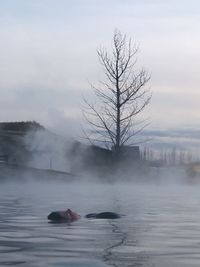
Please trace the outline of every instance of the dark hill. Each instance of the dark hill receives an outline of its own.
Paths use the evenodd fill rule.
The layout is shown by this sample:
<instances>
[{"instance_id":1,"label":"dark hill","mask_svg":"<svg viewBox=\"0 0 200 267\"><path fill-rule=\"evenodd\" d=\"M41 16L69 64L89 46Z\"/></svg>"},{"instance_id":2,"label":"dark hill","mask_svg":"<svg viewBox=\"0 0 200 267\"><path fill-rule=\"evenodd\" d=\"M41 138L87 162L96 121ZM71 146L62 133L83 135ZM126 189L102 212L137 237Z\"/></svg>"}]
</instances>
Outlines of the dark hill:
<instances>
[{"instance_id":1,"label":"dark hill","mask_svg":"<svg viewBox=\"0 0 200 267\"><path fill-rule=\"evenodd\" d=\"M6 131L23 132L27 132L31 130L31 131L44 130L45 128L38 123L34 121L28 121L26 122L1 122L0 125L0 131Z\"/></svg>"}]
</instances>

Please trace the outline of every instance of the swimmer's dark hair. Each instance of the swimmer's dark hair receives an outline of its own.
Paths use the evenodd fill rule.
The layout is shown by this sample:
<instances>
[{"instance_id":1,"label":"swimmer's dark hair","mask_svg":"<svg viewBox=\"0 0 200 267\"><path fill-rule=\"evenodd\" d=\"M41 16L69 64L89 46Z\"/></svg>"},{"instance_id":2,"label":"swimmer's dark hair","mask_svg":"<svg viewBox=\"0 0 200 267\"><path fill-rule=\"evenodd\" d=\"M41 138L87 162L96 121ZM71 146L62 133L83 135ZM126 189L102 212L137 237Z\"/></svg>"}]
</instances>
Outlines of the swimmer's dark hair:
<instances>
[{"instance_id":1,"label":"swimmer's dark hair","mask_svg":"<svg viewBox=\"0 0 200 267\"><path fill-rule=\"evenodd\" d=\"M47 218L50 220L58 221L63 219L59 213L57 212L51 212L48 216Z\"/></svg>"}]
</instances>

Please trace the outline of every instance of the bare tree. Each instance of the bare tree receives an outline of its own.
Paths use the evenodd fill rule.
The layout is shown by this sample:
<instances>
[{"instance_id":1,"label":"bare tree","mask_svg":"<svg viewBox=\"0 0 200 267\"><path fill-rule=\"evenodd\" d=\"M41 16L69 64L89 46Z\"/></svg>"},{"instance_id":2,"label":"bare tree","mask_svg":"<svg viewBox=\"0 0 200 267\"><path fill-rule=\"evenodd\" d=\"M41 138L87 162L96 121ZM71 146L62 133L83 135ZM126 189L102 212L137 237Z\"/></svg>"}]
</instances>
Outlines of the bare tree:
<instances>
[{"instance_id":1,"label":"bare tree","mask_svg":"<svg viewBox=\"0 0 200 267\"><path fill-rule=\"evenodd\" d=\"M115 151L118 155L124 145L134 145L133 137L143 129L144 125L136 121L136 116L142 112L149 102L151 97L150 91L144 87L151 77L143 67L139 72L136 68L136 55L138 52L138 48L135 43L132 45L131 39L127 40L126 35L122 35L118 30L115 30L113 38L113 45L111 54L106 49L102 48L97 50L99 60L103 67L106 77L106 82L101 82L99 87L92 86L98 101L94 104L89 103L86 99L85 102L87 107L84 111L85 117L91 127L90 132L87 136L91 142L103 142L104 146Z\"/></svg>"}]
</instances>

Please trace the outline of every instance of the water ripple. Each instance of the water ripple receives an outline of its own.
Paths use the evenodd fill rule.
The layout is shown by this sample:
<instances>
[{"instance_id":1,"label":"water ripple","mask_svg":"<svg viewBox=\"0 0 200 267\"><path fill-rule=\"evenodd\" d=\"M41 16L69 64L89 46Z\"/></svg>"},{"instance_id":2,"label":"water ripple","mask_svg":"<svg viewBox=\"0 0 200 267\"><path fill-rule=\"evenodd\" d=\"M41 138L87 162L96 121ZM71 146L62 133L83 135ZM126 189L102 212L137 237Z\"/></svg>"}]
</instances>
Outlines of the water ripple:
<instances>
[{"instance_id":1,"label":"water ripple","mask_svg":"<svg viewBox=\"0 0 200 267\"><path fill-rule=\"evenodd\" d=\"M47 187L38 191L19 191L15 189L2 191L0 197L0 266L45 267L49 266L56 267L62 266L73 267L103 267L107 266L124 267L142 266L146 267L189 266L200 266L199 250L200 244L200 213L199 209L200 197L197 190L190 188L181 192L173 190L169 191L141 187L133 188L127 187L117 188L106 186L90 188L92 193L88 195L88 187L79 188L81 194L77 194L77 186L63 187L51 189L56 194L45 194ZM65 207L70 203L73 209L82 213L82 218L78 221L71 223L53 224L48 222L46 218L49 211ZM118 220L89 220L84 218L83 214L104 210L111 210L127 215ZM190 198L185 198L185 193L190 194Z\"/></svg>"}]
</instances>

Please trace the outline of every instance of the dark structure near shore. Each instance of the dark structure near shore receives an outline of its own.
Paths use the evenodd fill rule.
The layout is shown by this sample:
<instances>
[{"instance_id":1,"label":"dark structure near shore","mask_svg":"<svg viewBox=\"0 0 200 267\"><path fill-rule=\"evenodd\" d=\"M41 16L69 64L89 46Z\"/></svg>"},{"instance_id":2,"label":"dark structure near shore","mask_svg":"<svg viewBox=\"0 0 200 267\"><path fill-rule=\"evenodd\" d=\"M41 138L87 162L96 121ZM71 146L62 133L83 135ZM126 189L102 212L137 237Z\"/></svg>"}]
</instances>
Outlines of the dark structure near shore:
<instances>
[{"instance_id":1,"label":"dark structure near shore","mask_svg":"<svg viewBox=\"0 0 200 267\"><path fill-rule=\"evenodd\" d=\"M79 175L85 173L99 174L102 178L116 170L121 169L132 168L141 161L140 156L140 151L138 146L124 146L121 151L120 158L116 160L114 151L106 149L101 147L83 144L79 142L71 142L66 140L60 136L50 132L36 122L8 122L4 123L0 123L0 156L1 170L3 165L6 173L12 173L16 170L16 173L21 173L22 169L27 174L27 168L33 168L30 170L33 174L36 169L52 171L57 171L58 176L65 176L71 173ZM66 169L56 168L56 160L60 159L67 167ZM35 160L44 165L34 165ZM61 147L62 153L59 152L59 147ZM54 175L51 171L51 177ZM7 163L8 167L4 167Z\"/></svg>"},{"instance_id":2,"label":"dark structure near shore","mask_svg":"<svg viewBox=\"0 0 200 267\"><path fill-rule=\"evenodd\" d=\"M25 144L24 139L27 133L31 131L35 132L39 130L45 131L45 128L36 122L32 121L34 122L4 122L0 123L0 162L8 163L13 164L24 164L26 165L31 156L30 152Z\"/></svg>"},{"instance_id":3,"label":"dark structure near shore","mask_svg":"<svg viewBox=\"0 0 200 267\"><path fill-rule=\"evenodd\" d=\"M79 142L75 142L72 147L70 154L75 158L81 155L82 161L85 166L89 165L92 166L109 166L115 163L115 159L116 160L114 151L110 150L97 146L91 145L93 146L85 145ZM124 146L121 152L120 159L121 162L126 162L124 161L130 160L136 162L140 160L140 151L139 146Z\"/></svg>"}]
</instances>

